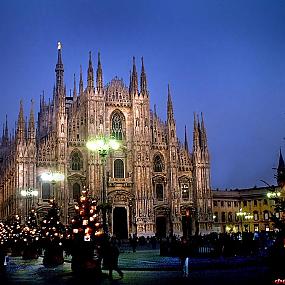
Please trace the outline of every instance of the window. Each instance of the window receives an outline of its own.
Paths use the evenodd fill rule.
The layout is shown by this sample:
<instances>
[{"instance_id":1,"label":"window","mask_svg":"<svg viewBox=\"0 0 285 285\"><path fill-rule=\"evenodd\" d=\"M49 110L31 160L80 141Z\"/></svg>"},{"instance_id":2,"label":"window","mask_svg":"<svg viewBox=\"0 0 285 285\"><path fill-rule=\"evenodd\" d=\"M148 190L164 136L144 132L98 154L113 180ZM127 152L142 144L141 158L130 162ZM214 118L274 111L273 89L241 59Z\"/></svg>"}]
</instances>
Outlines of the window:
<instances>
[{"instance_id":1,"label":"window","mask_svg":"<svg viewBox=\"0 0 285 285\"><path fill-rule=\"evenodd\" d=\"M257 200L254 200L254 205L256 208L257 204Z\"/></svg>"},{"instance_id":2,"label":"window","mask_svg":"<svg viewBox=\"0 0 285 285\"><path fill-rule=\"evenodd\" d=\"M269 219L269 215L268 211L264 211L264 220L268 220Z\"/></svg>"},{"instance_id":3,"label":"window","mask_svg":"<svg viewBox=\"0 0 285 285\"><path fill-rule=\"evenodd\" d=\"M77 171L81 169L82 165L82 163L79 152L74 152L71 156L71 169Z\"/></svg>"},{"instance_id":4,"label":"window","mask_svg":"<svg viewBox=\"0 0 285 285\"><path fill-rule=\"evenodd\" d=\"M78 183L74 183L76 184L73 184L73 199L77 201L78 201L81 195L80 194L80 185Z\"/></svg>"},{"instance_id":5,"label":"window","mask_svg":"<svg viewBox=\"0 0 285 285\"><path fill-rule=\"evenodd\" d=\"M264 199L264 205L268 205L268 203L267 199Z\"/></svg>"},{"instance_id":6,"label":"window","mask_svg":"<svg viewBox=\"0 0 285 285\"><path fill-rule=\"evenodd\" d=\"M270 231L269 225L265 225L265 228L266 232Z\"/></svg>"},{"instance_id":7,"label":"window","mask_svg":"<svg viewBox=\"0 0 285 285\"><path fill-rule=\"evenodd\" d=\"M224 207L224 201L221 201L221 207Z\"/></svg>"},{"instance_id":8,"label":"window","mask_svg":"<svg viewBox=\"0 0 285 285\"><path fill-rule=\"evenodd\" d=\"M158 201L163 201L163 195L164 197L163 192L163 185L161 184L156 184L156 197Z\"/></svg>"},{"instance_id":9,"label":"window","mask_svg":"<svg viewBox=\"0 0 285 285\"><path fill-rule=\"evenodd\" d=\"M221 216L222 222L224 222L226 221L226 213L224 212L222 212L222 218Z\"/></svg>"},{"instance_id":10,"label":"window","mask_svg":"<svg viewBox=\"0 0 285 285\"><path fill-rule=\"evenodd\" d=\"M181 186L182 194L182 199L185 200L189 200L189 185L185 183L184 182Z\"/></svg>"},{"instance_id":11,"label":"window","mask_svg":"<svg viewBox=\"0 0 285 285\"><path fill-rule=\"evenodd\" d=\"M49 183L43 183L42 186L42 199L45 200L52 198L51 195L51 187Z\"/></svg>"},{"instance_id":12,"label":"window","mask_svg":"<svg viewBox=\"0 0 285 285\"><path fill-rule=\"evenodd\" d=\"M122 160L120 159L116 159L114 162L114 177L117 178L124 178L124 164Z\"/></svg>"},{"instance_id":13,"label":"window","mask_svg":"<svg viewBox=\"0 0 285 285\"><path fill-rule=\"evenodd\" d=\"M213 201L213 206L215 207L219 206L218 205L217 201Z\"/></svg>"},{"instance_id":14,"label":"window","mask_svg":"<svg viewBox=\"0 0 285 285\"><path fill-rule=\"evenodd\" d=\"M160 156L161 155L156 155L154 158L154 172L162 172L163 170L163 165L162 160Z\"/></svg>"},{"instance_id":15,"label":"window","mask_svg":"<svg viewBox=\"0 0 285 285\"><path fill-rule=\"evenodd\" d=\"M122 140L123 138L123 134L122 119L120 114L118 113L114 113L114 115L112 117L112 129L111 134L114 138L118 140Z\"/></svg>"},{"instance_id":16,"label":"window","mask_svg":"<svg viewBox=\"0 0 285 285\"><path fill-rule=\"evenodd\" d=\"M275 213L276 218L280 219L278 218L280 218L280 213L278 212Z\"/></svg>"},{"instance_id":17,"label":"window","mask_svg":"<svg viewBox=\"0 0 285 285\"><path fill-rule=\"evenodd\" d=\"M234 207L238 207L238 202L236 201L234 201Z\"/></svg>"},{"instance_id":18,"label":"window","mask_svg":"<svg viewBox=\"0 0 285 285\"><path fill-rule=\"evenodd\" d=\"M259 226L256 224L254 224L254 231L257 232L259 231Z\"/></svg>"},{"instance_id":19,"label":"window","mask_svg":"<svg viewBox=\"0 0 285 285\"><path fill-rule=\"evenodd\" d=\"M228 221L231 222L232 222L233 218L232 213L230 211L228 214Z\"/></svg>"},{"instance_id":20,"label":"window","mask_svg":"<svg viewBox=\"0 0 285 285\"><path fill-rule=\"evenodd\" d=\"M243 206L246 207L247 205L247 201L245 201L247 200L243 201Z\"/></svg>"},{"instance_id":21,"label":"window","mask_svg":"<svg viewBox=\"0 0 285 285\"><path fill-rule=\"evenodd\" d=\"M257 211L254 211L253 214L254 217L254 221L258 221L259 220L259 216Z\"/></svg>"},{"instance_id":22,"label":"window","mask_svg":"<svg viewBox=\"0 0 285 285\"><path fill-rule=\"evenodd\" d=\"M231 207L231 202L229 200L227 204L228 204L228 207Z\"/></svg>"}]
</instances>

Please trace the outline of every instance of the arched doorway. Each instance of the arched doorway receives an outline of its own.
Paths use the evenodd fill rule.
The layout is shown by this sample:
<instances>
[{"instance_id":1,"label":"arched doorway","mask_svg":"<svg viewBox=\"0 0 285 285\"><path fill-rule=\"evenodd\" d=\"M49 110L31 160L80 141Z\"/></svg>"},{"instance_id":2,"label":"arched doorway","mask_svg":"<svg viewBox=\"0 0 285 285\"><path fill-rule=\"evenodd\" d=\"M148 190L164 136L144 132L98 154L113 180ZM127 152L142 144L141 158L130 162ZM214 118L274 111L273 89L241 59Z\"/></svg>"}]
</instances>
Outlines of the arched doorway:
<instances>
[{"instance_id":1,"label":"arched doorway","mask_svg":"<svg viewBox=\"0 0 285 285\"><path fill-rule=\"evenodd\" d=\"M115 207L113 211L113 235L116 235L117 238L122 239L127 239L128 237L127 215L127 210L123 207Z\"/></svg>"},{"instance_id":2,"label":"arched doorway","mask_svg":"<svg viewBox=\"0 0 285 285\"><path fill-rule=\"evenodd\" d=\"M166 237L166 217L162 216L158 216L157 218L156 216L156 236L160 238L162 238Z\"/></svg>"},{"instance_id":3,"label":"arched doorway","mask_svg":"<svg viewBox=\"0 0 285 285\"><path fill-rule=\"evenodd\" d=\"M73 197L74 201L78 201L81 195L80 186L78 183L74 183L73 186Z\"/></svg>"}]
</instances>

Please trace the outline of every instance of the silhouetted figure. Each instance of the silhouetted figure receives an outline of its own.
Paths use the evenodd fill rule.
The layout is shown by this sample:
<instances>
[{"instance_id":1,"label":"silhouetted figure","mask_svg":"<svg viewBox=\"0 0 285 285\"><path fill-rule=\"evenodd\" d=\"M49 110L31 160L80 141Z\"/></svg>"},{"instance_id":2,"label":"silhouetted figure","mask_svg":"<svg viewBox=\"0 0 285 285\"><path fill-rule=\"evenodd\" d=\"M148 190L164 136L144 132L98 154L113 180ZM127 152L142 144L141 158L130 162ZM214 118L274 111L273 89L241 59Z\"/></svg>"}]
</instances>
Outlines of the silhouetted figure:
<instances>
[{"instance_id":1,"label":"silhouetted figure","mask_svg":"<svg viewBox=\"0 0 285 285\"><path fill-rule=\"evenodd\" d=\"M0 273L1 275L5 273L5 266L4 264L6 256L6 251L3 245L0 245Z\"/></svg>"},{"instance_id":2,"label":"silhouetted figure","mask_svg":"<svg viewBox=\"0 0 285 285\"><path fill-rule=\"evenodd\" d=\"M134 233L133 237L130 237L129 240L130 244L132 248L133 252L136 252L136 250L138 242L136 235Z\"/></svg>"},{"instance_id":3,"label":"silhouetted figure","mask_svg":"<svg viewBox=\"0 0 285 285\"><path fill-rule=\"evenodd\" d=\"M157 237L153 236L150 238L151 246L152 244L152 249L156 249L156 242L157 244L156 238Z\"/></svg>"},{"instance_id":4,"label":"silhouetted figure","mask_svg":"<svg viewBox=\"0 0 285 285\"><path fill-rule=\"evenodd\" d=\"M119 253L119 249L114 241L111 240L110 242L106 243L105 242L105 246L103 249L104 253L103 262L106 267L109 271L109 277L112 281L113 277L112 274L113 270L117 271L121 278L123 278L123 272L119 269L118 264Z\"/></svg>"}]
</instances>

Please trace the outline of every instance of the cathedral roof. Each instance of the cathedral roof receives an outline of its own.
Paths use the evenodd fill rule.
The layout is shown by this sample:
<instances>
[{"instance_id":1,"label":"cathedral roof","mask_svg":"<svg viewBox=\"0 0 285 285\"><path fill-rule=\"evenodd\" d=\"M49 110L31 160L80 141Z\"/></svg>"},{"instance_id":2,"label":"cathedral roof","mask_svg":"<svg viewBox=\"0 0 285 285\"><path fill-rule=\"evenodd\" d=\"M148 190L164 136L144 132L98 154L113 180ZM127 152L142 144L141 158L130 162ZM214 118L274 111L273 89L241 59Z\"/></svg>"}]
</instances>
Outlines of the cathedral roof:
<instances>
[{"instance_id":1,"label":"cathedral roof","mask_svg":"<svg viewBox=\"0 0 285 285\"><path fill-rule=\"evenodd\" d=\"M123 79L116 77L115 77L106 85L104 89L106 96L107 101L117 101L121 102L124 101L128 101L130 100L129 91L128 87L124 84Z\"/></svg>"}]
</instances>

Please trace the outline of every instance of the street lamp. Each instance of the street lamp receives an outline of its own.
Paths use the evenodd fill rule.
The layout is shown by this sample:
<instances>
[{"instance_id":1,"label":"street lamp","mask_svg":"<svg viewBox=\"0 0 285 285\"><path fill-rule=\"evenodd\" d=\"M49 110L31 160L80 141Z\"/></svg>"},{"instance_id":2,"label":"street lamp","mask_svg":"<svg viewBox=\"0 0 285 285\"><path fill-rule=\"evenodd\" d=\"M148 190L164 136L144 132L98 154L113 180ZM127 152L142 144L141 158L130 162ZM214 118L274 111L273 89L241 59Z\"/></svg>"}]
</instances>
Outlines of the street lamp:
<instances>
[{"instance_id":1,"label":"street lamp","mask_svg":"<svg viewBox=\"0 0 285 285\"><path fill-rule=\"evenodd\" d=\"M244 219L247 214L247 213L242 211L242 208L240 208L239 212L236 214L239 219L241 223L241 231L243 234L243 227L242 223Z\"/></svg>"},{"instance_id":2,"label":"street lamp","mask_svg":"<svg viewBox=\"0 0 285 285\"><path fill-rule=\"evenodd\" d=\"M20 193L23 198L26 198L25 217L26 216L29 210L31 205L30 204L30 199L32 199L32 203L34 202L33 198L38 196L38 190L37 190L33 188L28 188L26 189L21 189Z\"/></svg>"},{"instance_id":3,"label":"street lamp","mask_svg":"<svg viewBox=\"0 0 285 285\"><path fill-rule=\"evenodd\" d=\"M55 185L57 182L63 181L65 177L64 174L63 174L59 172L45 172L41 174L41 177L42 181L50 182L51 183L53 187L52 188L52 193L53 199L55 195L54 191Z\"/></svg>"},{"instance_id":4,"label":"street lamp","mask_svg":"<svg viewBox=\"0 0 285 285\"><path fill-rule=\"evenodd\" d=\"M253 219L253 215L249 213L246 213L245 218L245 220L249 221ZM248 227L249 226L248 230L250 233L250 221L249 223Z\"/></svg>"},{"instance_id":5,"label":"street lamp","mask_svg":"<svg viewBox=\"0 0 285 285\"><path fill-rule=\"evenodd\" d=\"M107 199L106 190L106 181L105 176L106 162L106 158L110 151L114 150L118 150L120 146L120 143L115 139L114 138L101 136L101 137L94 138L87 141L86 146L89 150L94 152L98 152L99 155L101 160L102 168L102 178L103 182L102 189L102 194L101 198L102 204L101 206L102 210L103 225L103 229L106 234L108 233L107 216L107 204L106 197Z\"/></svg>"},{"instance_id":6,"label":"street lamp","mask_svg":"<svg viewBox=\"0 0 285 285\"><path fill-rule=\"evenodd\" d=\"M273 192L269 192L265 195L270 199L279 199L281 195L281 192L280 191L277 191Z\"/></svg>"}]
</instances>

